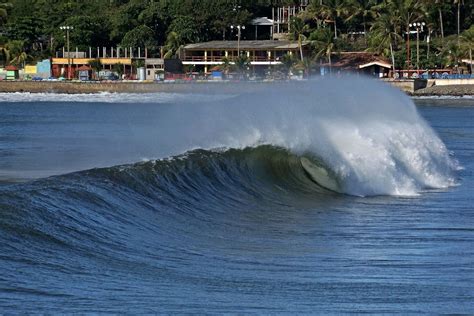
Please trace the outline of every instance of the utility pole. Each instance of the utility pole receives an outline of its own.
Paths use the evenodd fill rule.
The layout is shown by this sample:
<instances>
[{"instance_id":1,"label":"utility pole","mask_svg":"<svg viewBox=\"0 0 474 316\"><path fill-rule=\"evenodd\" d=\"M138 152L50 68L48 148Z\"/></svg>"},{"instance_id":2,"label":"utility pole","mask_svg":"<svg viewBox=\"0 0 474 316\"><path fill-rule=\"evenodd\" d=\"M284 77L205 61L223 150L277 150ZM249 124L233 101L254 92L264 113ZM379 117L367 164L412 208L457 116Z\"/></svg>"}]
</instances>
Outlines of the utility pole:
<instances>
[{"instance_id":1,"label":"utility pole","mask_svg":"<svg viewBox=\"0 0 474 316\"><path fill-rule=\"evenodd\" d=\"M68 60L68 70L67 79L70 80L71 67L70 50L70 30L71 30L75 29L71 26L61 26L60 29L66 31L67 48Z\"/></svg>"},{"instance_id":2,"label":"utility pole","mask_svg":"<svg viewBox=\"0 0 474 316\"><path fill-rule=\"evenodd\" d=\"M238 57L240 57L240 44L241 34L241 30L244 30L245 28L245 26L239 25L236 26L232 25L231 26L232 31L235 28L233 27L237 28L238 34L237 33L238 41Z\"/></svg>"},{"instance_id":3,"label":"utility pole","mask_svg":"<svg viewBox=\"0 0 474 316\"><path fill-rule=\"evenodd\" d=\"M409 24L409 27L412 28L412 27L416 29L417 39L416 48L417 46L417 65L416 63L417 69L417 73L419 73L419 35L421 29L422 33L424 30L425 22L419 22L415 23Z\"/></svg>"}]
</instances>

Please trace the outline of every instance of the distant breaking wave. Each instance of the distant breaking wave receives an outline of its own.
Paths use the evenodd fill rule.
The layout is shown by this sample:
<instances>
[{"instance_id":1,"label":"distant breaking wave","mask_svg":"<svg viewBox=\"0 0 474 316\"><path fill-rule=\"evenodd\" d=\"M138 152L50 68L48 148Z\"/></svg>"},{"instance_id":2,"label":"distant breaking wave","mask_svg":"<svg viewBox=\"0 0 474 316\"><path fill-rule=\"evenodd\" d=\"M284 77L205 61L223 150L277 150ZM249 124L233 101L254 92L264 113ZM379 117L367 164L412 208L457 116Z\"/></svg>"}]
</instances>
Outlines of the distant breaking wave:
<instances>
[{"instance_id":1,"label":"distant breaking wave","mask_svg":"<svg viewBox=\"0 0 474 316\"><path fill-rule=\"evenodd\" d=\"M153 103L184 102L208 102L228 98L230 97L217 94L213 95L207 94L190 94L165 92L153 93L115 93L105 92L89 94L77 94L55 93L39 93L18 92L14 93L0 93L0 102L69 102L92 103Z\"/></svg>"}]
</instances>

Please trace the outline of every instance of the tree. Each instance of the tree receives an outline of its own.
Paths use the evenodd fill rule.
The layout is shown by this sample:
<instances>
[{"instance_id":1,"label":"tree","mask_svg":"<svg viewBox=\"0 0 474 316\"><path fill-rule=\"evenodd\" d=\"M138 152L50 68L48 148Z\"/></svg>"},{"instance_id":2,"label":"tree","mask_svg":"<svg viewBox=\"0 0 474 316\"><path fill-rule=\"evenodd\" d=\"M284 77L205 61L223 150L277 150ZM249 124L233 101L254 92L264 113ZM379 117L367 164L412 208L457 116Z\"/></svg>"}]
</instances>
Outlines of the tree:
<instances>
[{"instance_id":1,"label":"tree","mask_svg":"<svg viewBox=\"0 0 474 316\"><path fill-rule=\"evenodd\" d=\"M233 70L232 69L232 65L229 58L225 57L222 60L223 63L220 65L220 69L224 72L225 75L228 75L229 71Z\"/></svg>"},{"instance_id":2,"label":"tree","mask_svg":"<svg viewBox=\"0 0 474 316\"><path fill-rule=\"evenodd\" d=\"M179 38L179 42L183 44L196 42L199 41L199 35L197 31L197 25L191 17L183 16L178 16L173 20L168 29L169 33L174 32L177 36Z\"/></svg>"},{"instance_id":3,"label":"tree","mask_svg":"<svg viewBox=\"0 0 474 316\"><path fill-rule=\"evenodd\" d=\"M114 42L118 43L122 42L127 33L138 27L143 24L139 21L139 17L142 12L147 9L147 1L139 0L129 0L125 4L118 6L116 10L111 12L110 17L111 28L110 35L110 39Z\"/></svg>"},{"instance_id":4,"label":"tree","mask_svg":"<svg viewBox=\"0 0 474 316\"><path fill-rule=\"evenodd\" d=\"M324 2L322 1L317 2L315 1L311 2L309 9L310 12L313 12L313 14L317 19L318 17L325 22L334 23L334 38L338 38L337 31L337 19L346 15L348 11L348 6L344 0L325 0Z\"/></svg>"},{"instance_id":5,"label":"tree","mask_svg":"<svg viewBox=\"0 0 474 316\"><path fill-rule=\"evenodd\" d=\"M330 29L320 29L315 31L310 35L310 39L315 51L316 55L316 59L321 57L325 57L329 64L331 70L332 65L332 61L331 57L334 51L336 46L335 44L335 40L331 33Z\"/></svg>"},{"instance_id":6,"label":"tree","mask_svg":"<svg viewBox=\"0 0 474 316\"><path fill-rule=\"evenodd\" d=\"M293 68L297 63L297 59L291 54L286 54L282 56L281 61L281 68L287 79L288 78L290 77L290 74Z\"/></svg>"},{"instance_id":7,"label":"tree","mask_svg":"<svg viewBox=\"0 0 474 316\"><path fill-rule=\"evenodd\" d=\"M345 21L351 21L357 17L361 17L363 22L362 21L364 36L365 38L367 35L367 20L375 18L377 15L377 6L376 8L377 0L352 0L347 2L348 8L348 16Z\"/></svg>"},{"instance_id":8,"label":"tree","mask_svg":"<svg viewBox=\"0 0 474 316\"><path fill-rule=\"evenodd\" d=\"M411 60L410 55L409 37L410 31L410 24L420 21L422 17L424 17L422 2L418 0L386 0L379 6L380 12L380 17L385 15L390 17L390 23L392 23L394 31L398 33L403 34L404 31L407 36L407 61L409 66Z\"/></svg>"},{"instance_id":9,"label":"tree","mask_svg":"<svg viewBox=\"0 0 474 316\"><path fill-rule=\"evenodd\" d=\"M102 64L99 58L91 60L91 61L88 63L92 70L93 70L95 78L97 79L99 77L98 74L102 69Z\"/></svg>"},{"instance_id":10,"label":"tree","mask_svg":"<svg viewBox=\"0 0 474 316\"><path fill-rule=\"evenodd\" d=\"M26 46L30 46L35 42L41 37L41 21L40 21L32 16L24 16L18 18L13 22L7 24L6 27L8 35L11 39L23 40Z\"/></svg>"},{"instance_id":11,"label":"tree","mask_svg":"<svg viewBox=\"0 0 474 316\"><path fill-rule=\"evenodd\" d=\"M140 47L143 48L147 48L151 50L156 50L156 43L154 40L154 33L152 29L145 25L141 25L128 32L127 32L121 43L121 47L129 47L136 48Z\"/></svg>"},{"instance_id":12,"label":"tree","mask_svg":"<svg viewBox=\"0 0 474 316\"><path fill-rule=\"evenodd\" d=\"M444 31L443 20L442 7L444 3L444 0L435 0L435 5L436 5L439 16L440 30L442 39L444 40ZM427 1L428 6L429 5L429 1Z\"/></svg>"},{"instance_id":13,"label":"tree","mask_svg":"<svg viewBox=\"0 0 474 316\"><path fill-rule=\"evenodd\" d=\"M464 31L461 35L461 45L462 49L464 49L468 51L468 55L470 63L470 70L472 75L473 73L473 67L472 50L474 46L474 26L471 26L469 30Z\"/></svg>"},{"instance_id":14,"label":"tree","mask_svg":"<svg viewBox=\"0 0 474 316\"><path fill-rule=\"evenodd\" d=\"M113 71L118 75L121 80L122 78L123 73L124 75L124 65L120 64L122 63L118 63L113 65Z\"/></svg>"},{"instance_id":15,"label":"tree","mask_svg":"<svg viewBox=\"0 0 474 316\"><path fill-rule=\"evenodd\" d=\"M26 53L25 48L25 42L20 40L12 40L5 45L5 47L8 52L9 61L8 63L13 65L20 66L24 66L24 64L28 58L30 56Z\"/></svg>"},{"instance_id":16,"label":"tree","mask_svg":"<svg viewBox=\"0 0 474 316\"><path fill-rule=\"evenodd\" d=\"M159 43L163 43L166 38L166 32L169 22L167 23L164 9L162 9L163 4L160 2L152 2L139 14L138 19L139 23L148 27L153 30L155 40Z\"/></svg>"},{"instance_id":17,"label":"tree","mask_svg":"<svg viewBox=\"0 0 474 316\"><path fill-rule=\"evenodd\" d=\"M10 61L10 52L6 46L2 46L1 48L0 46L0 52L1 58L3 65L4 66L8 65Z\"/></svg>"},{"instance_id":18,"label":"tree","mask_svg":"<svg viewBox=\"0 0 474 316\"><path fill-rule=\"evenodd\" d=\"M240 78L243 79L245 74L246 74L249 69L250 65L250 60L247 56L243 55L239 56L234 59L234 65L236 69L239 74Z\"/></svg>"},{"instance_id":19,"label":"tree","mask_svg":"<svg viewBox=\"0 0 474 316\"><path fill-rule=\"evenodd\" d=\"M295 69L300 70L303 72L305 77L309 77L311 69L312 69L314 62L311 58L306 58L303 60L298 61L294 67Z\"/></svg>"},{"instance_id":20,"label":"tree","mask_svg":"<svg viewBox=\"0 0 474 316\"><path fill-rule=\"evenodd\" d=\"M121 46L147 47L151 55L161 46L166 45L164 53L169 57L178 55L179 49L184 44L201 41L230 39L230 25L249 25L251 18L262 16L270 16L272 6L290 6L299 4L300 0L121 0L0 0L0 45L6 50L5 43L14 40L24 40L24 50L31 59L38 59L54 55L55 50L65 44L65 32L58 28L68 24L75 29L70 33L72 49L78 46L80 50L86 50L90 47ZM290 36L299 43L300 52L294 56L301 60L302 43L312 32L311 28L328 28L337 40L332 42L333 48L348 50L359 50L366 49L370 35L369 30L377 21L381 15L390 15L393 25L389 30L408 40L409 23L426 22L430 29L435 31L433 40L429 43L433 46L435 55L441 56L442 47L447 45L450 35L459 35L459 45L463 46L461 34L474 23L474 1L456 0L312 0L308 8L289 24ZM367 35L358 41L340 41L348 29L363 30ZM401 40L391 39L396 62L404 51L409 53L410 45L404 50ZM381 48L388 55L389 41L384 40ZM248 26L242 36L243 40L252 30ZM447 38L442 45L438 45L438 37ZM370 49L376 49L376 44L372 41ZM320 44L315 52L320 52Z\"/></svg>"},{"instance_id":21,"label":"tree","mask_svg":"<svg viewBox=\"0 0 474 316\"><path fill-rule=\"evenodd\" d=\"M304 58L303 54L302 43L306 38L304 34L309 28L309 26L305 24L303 20L301 18L297 17L292 17L290 21L290 36L293 40L297 40L300 53L300 59L303 60Z\"/></svg>"},{"instance_id":22,"label":"tree","mask_svg":"<svg viewBox=\"0 0 474 316\"><path fill-rule=\"evenodd\" d=\"M9 3L5 1L7 0L1 0L0 3L0 25L2 25L7 21L8 15L8 10L13 6Z\"/></svg>"},{"instance_id":23,"label":"tree","mask_svg":"<svg viewBox=\"0 0 474 316\"><path fill-rule=\"evenodd\" d=\"M389 49L390 54L392 63L393 75L395 75L395 70L394 44L402 40L402 37L398 33L396 27L396 23L394 23L392 16L387 14L383 14L375 21L370 30L369 50L375 51L382 54L387 55L387 49Z\"/></svg>"},{"instance_id":24,"label":"tree","mask_svg":"<svg viewBox=\"0 0 474 316\"><path fill-rule=\"evenodd\" d=\"M90 47L102 47L110 44L108 36L109 32L107 25L101 19L89 16L80 15L69 18L64 21L64 25L71 26L75 29L70 31L70 39L71 45L75 45L81 50L86 50ZM59 28L55 31L64 36L64 31L59 30ZM60 42L64 43L64 39Z\"/></svg>"},{"instance_id":25,"label":"tree","mask_svg":"<svg viewBox=\"0 0 474 316\"><path fill-rule=\"evenodd\" d=\"M168 35L165 47L164 46L165 52L163 58L167 59L175 57L179 50L182 44L181 40L179 36L176 32L170 32Z\"/></svg>"},{"instance_id":26,"label":"tree","mask_svg":"<svg viewBox=\"0 0 474 316\"><path fill-rule=\"evenodd\" d=\"M461 5L464 5L464 0L453 0L454 4L457 4L457 29L458 43L458 47L460 44L460 19Z\"/></svg>"},{"instance_id":27,"label":"tree","mask_svg":"<svg viewBox=\"0 0 474 316\"><path fill-rule=\"evenodd\" d=\"M145 67L145 60L143 59L134 59L132 62L132 74L133 72L134 68L137 73L138 71L138 69L141 68Z\"/></svg>"},{"instance_id":28,"label":"tree","mask_svg":"<svg viewBox=\"0 0 474 316\"><path fill-rule=\"evenodd\" d=\"M445 63L447 67L455 67L458 73L459 71L459 63L462 57L462 52L460 47L456 42L458 41L453 40L448 42L448 44L444 47L443 52L442 52L445 59Z\"/></svg>"}]
</instances>

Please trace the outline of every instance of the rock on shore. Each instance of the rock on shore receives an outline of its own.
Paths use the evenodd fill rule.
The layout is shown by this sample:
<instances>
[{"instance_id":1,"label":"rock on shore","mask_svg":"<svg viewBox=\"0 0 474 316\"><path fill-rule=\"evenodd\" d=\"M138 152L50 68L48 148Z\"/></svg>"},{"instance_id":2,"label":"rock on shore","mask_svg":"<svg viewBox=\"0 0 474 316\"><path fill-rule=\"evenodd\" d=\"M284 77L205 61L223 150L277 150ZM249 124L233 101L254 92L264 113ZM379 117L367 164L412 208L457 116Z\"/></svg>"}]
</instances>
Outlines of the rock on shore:
<instances>
[{"instance_id":1,"label":"rock on shore","mask_svg":"<svg viewBox=\"0 0 474 316\"><path fill-rule=\"evenodd\" d=\"M422 89L415 91L413 95L418 96L444 96L448 95L451 96L455 96L474 95L474 85L449 85L437 86L433 86Z\"/></svg>"}]
</instances>

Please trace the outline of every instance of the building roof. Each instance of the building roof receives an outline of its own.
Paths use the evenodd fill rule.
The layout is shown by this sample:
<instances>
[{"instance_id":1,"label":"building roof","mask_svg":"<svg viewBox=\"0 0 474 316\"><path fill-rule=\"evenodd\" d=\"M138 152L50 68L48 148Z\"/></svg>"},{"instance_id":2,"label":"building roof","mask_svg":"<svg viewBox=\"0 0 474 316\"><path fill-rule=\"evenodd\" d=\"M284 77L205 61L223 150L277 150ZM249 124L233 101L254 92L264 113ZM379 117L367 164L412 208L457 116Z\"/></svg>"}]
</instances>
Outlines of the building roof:
<instances>
[{"instance_id":1,"label":"building roof","mask_svg":"<svg viewBox=\"0 0 474 316\"><path fill-rule=\"evenodd\" d=\"M376 60L371 62L370 62L359 66L360 69L369 67L375 65L385 68L390 68L393 66L390 64L382 61Z\"/></svg>"},{"instance_id":2,"label":"building roof","mask_svg":"<svg viewBox=\"0 0 474 316\"><path fill-rule=\"evenodd\" d=\"M351 70L360 69L376 65L386 68L391 68L392 64L385 58L376 54L368 52L341 52L334 58L334 62L332 64L333 67L337 67L346 70Z\"/></svg>"},{"instance_id":3,"label":"building roof","mask_svg":"<svg viewBox=\"0 0 474 316\"><path fill-rule=\"evenodd\" d=\"M163 65L164 63L164 59L160 58L149 58L145 59L145 64L148 65Z\"/></svg>"},{"instance_id":4,"label":"building roof","mask_svg":"<svg viewBox=\"0 0 474 316\"><path fill-rule=\"evenodd\" d=\"M274 24L274 20L270 19L266 17L260 17L253 19L251 22L252 25L261 26L271 26Z\"/></svg>"},{"instance_id":5,"label":"building roof","mask_svg":"<svg viewBox=\"0 0 474 316\"><path fill-rule=\"evenodd\" d=\"M461 63L472 64L470 65L474 64L474 59L470 60L472 59L462 59L461 61L463 62Z\"/></svg>"},{"instance_id":6,"label":"building roof","mask_svg":"<svg viewBox=\"0 0 474 316\"><path fill-rule=\"evenodd\" d=\"M78 68L77 67L77 71L91 71L92 69L90 66L84 65L82 66Z\"/></svg>"},{"instance_id":7,"label":"building roof","mask_svg":"<svg viewBox=\"0 0 474 316\"><path fill-rule=\"evenodd\" d=\"M298 49L298 42L294 42L283 40L241 40L240 43L240 50L279 50ZM186 50L238 50L238 41L211 41L209 42L205 42L186 45L184 48ZM303 43L303 46L307 45L307 43Z\"/></svg>"}]
</instances>

